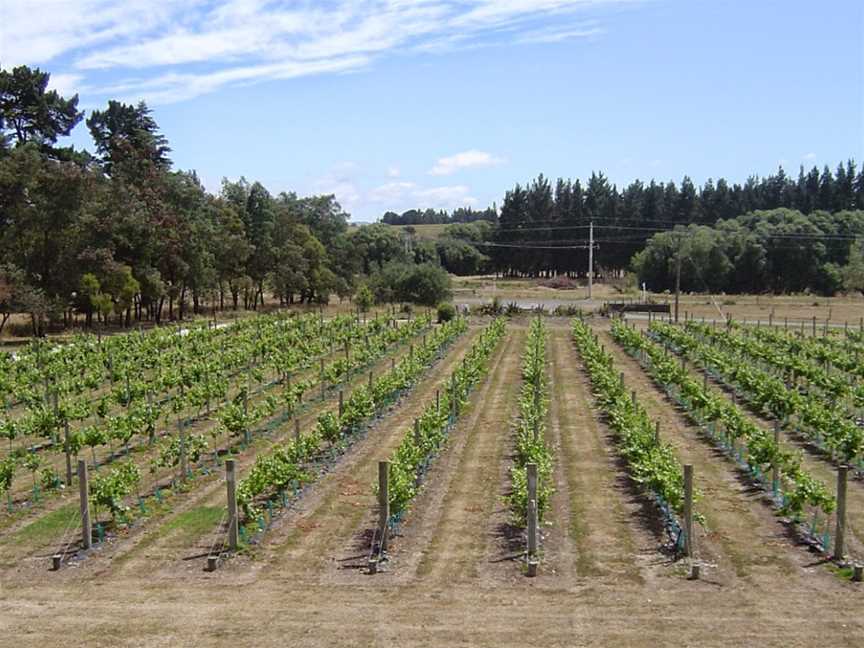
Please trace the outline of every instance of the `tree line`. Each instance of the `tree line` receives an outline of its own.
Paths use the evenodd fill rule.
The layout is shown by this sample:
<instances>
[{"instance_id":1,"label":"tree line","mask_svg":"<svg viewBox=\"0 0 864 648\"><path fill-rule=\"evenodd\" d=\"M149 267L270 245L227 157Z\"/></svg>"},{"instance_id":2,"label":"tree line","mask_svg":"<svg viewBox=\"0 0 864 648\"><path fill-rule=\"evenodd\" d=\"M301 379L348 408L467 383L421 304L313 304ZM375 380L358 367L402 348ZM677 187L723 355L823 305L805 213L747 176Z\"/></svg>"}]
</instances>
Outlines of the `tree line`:
<instances>
[{"instance_id":1,"label":"tree line","mask_svg":"<svg viewBox=\"0 0 864 648\"><path fill-rule=\"evenodd\" d=\"M285 191L274 196L259 182L224 180L217 196L207 192L194 172L173 169L170 146L146 104L130 105L111 100L103 109L91 111L85 122L93 142L93 152L59 144L86 117L78 107L78 95L67 98L48 88L49 73L21 66L0 74L0 331L12 313L30 313L35 334L43 334L46 322L68 323L74 313L83 313L87 323L112 321L128 325L134 321L172 319L210 308L259 308L270 295L281 303L326 303L332 295L350 297L361 282L372 283L364 274L393 263L386 277L375 281L379 296L435 303L450 288L446 273L434 263L418 269L396 266L415 265L414 256L400 246L389 248L364 228L348 227L348 216L332 195L304 197Z\"/></svg>"},{"instance_id":2,"label":"tree line","mask_svg":"<svg viewBox=\"0 0 864 648\"><path fill-rule=\"evenodd\" d=\"M400 214L390 211L385 212L381 220L384 224L393 225L449 224L456 223L470 223L480 221L497 222L497 207L493 204L492 206L482 210L475 210L469 206L457 208L451 214L446 210L435 210L430 208L425 210L415 209L410 209Z\"/></svg>"},{"instance_id":3,"label":"tree line","mask_svg":"<svg viewBox=\"0 0 864 648\"><path fill-rule=\"evenodd\" d=\"M644 249L633 257L633 267L640 282L644 282L653 290L674 289L680 259L680 288L685 291L720 293L785 293L809 291L830 296L841 290L864 292L864 210L830 212L818 210L806 215L796 210L780 208L766 211L756 211L709 226L691 224L652 236Z\"/></svg>"},{"instance_id":4,"label":"tree line","mask_svg":"<svg viewBox=\"0 0 864 648\"><path fill-rule=\"evenodd\" d=\"M587 267L590 222L594 224L594 267L618 270L627 269L634 254L642 248L653 234L684 223L710 225L756 211L785 208L808 215L818 211L832 213L864 207L864 169L859 171L853 160L838 164L834 173L826 166L820 171L816 166L806 172L802 165L796 179L788 175L781 166L776 173L763 178L751 175L744 184L730 183L725 179L709 180L699 188L686 175L680 183L636 180L620 190L600 172L594 172L586 182L560 178L553 184L542 175L525 185L518 184L504 195L496 236L480 249L491 257L495 269L506 274L532 276L560 274L584 274Z\"/></svg>"}]
</instances>

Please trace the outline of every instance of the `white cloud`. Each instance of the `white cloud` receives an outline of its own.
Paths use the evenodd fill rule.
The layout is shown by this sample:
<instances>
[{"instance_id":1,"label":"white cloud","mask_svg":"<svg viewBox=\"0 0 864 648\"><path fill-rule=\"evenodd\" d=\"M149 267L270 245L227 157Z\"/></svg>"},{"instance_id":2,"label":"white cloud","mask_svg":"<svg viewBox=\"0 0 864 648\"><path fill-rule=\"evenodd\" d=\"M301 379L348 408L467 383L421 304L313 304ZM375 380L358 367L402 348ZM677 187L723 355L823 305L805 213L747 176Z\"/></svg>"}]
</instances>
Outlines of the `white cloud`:
<instances>
[{"instance_id":1,"label":"white cloud","mask_svg":"<svg viewBox=\"0 0 864 648\"><path fill-rule=\"evenodd\" d=\"M580 29L562 30L558 29L538 30L526 33L516 39L516 43L529 44L542 44L557 43L578 38L587 38L599 35L605 33L603 29L595 27Z\"/></svg>"},{"instance_id":2,"label":"white cloud","mask_svg":"<svg viewBox=\"0 0 864 648\"><path fill-rule=\"evenodd\" d=\"M505 162L504 158L497 157L487 152L472 149L451 156L439 158L435 164L429 172L430 175L441 176L450 175L462 169L491 167L499 165Z\"/></svg>"},{"instance_id":3,"label":"white cloud","mask_svg":"<svg viewBox=\"0 0 864 648\"><path fill-rule=\"evenodd\" d=\"M815 160L817 156L814 152L809 152L804 155L802 159L809 161Z\"/></svg>"},{"instance_id":4,"label":"white cloud","mask_svg":"<svg viewBox=\"0 0 864 648\"><path fill-rule=\"evenodd\" d=\"M396 166L392 166L388 168L387 173L388 177L392 178L396 178L400 176L401 174L400 168Z\"/></svg>"},{"instance_id":5,"label":"white cloud","mask_svg":"<svg viewBox=\"0 0 864 648\"><path fill-rule=\"evenodd\" d=\"M470 189L463 185L458 185L454 186L443 186L419 190L414 193L424 207L430 207L440 209L453 209L462 206L472 206L477 204L477 199L470 195Z\"/></svg>"},{"instance_id":6,"label":"white cloud","mask_svg":"<svg viewBox=\"0 0 864 648\"><path fill-rule=\"evenodd\" d=\"M113 87L123 87L130 96L141 96L154 103L183 100L230 85L345 71L365 65L385 52L438 52L517 43L548 43L600 33L600 28L575 22L575 15L596 5L628 3L634 0L331 0L323 4L309 1L281 3L263 0L0 0L0 58L4 65L52 63L52 67L70 86L82 82L97 96L106 96ZM117 70L136 71L124 79ZM106 71L114 71L109 82L105 82ZM543 24L555 20L554 29Z\"/></svg>"},{"instance_id":7,"label":"white cloud","mask_svg":"<svg viewBox=\"0 0 864 648\"><path fill-rule=\"evenodd\" d=\"M51 74L49 79L48 86L48 90L56 90L59 94L67 97L76 93L78 89L83 76L78 74Z\"/></svg>"},{"instance_id":8,"label":"white cloud","mask_svg":"<svg viewBox=\"0 0 864 648\"><path fill-rule=\"evenodd\" d=\"M462 185L424 187L409 181L388 182L371 190L366 197L366 202L384 206L385 209L400 211L410 208L422 208L451 209L462 206L475 205L478 200L471 195L469 187Z\"/></svg>"}]
</instances>

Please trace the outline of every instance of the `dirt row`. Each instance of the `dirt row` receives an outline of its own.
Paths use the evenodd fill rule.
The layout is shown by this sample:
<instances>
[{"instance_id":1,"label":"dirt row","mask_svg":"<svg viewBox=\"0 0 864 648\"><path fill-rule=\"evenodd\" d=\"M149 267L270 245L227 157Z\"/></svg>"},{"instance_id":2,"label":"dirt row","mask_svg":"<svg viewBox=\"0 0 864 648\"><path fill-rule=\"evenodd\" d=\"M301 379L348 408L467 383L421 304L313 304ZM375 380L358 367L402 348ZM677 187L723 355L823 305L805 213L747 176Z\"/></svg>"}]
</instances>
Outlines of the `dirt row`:
<instances>
[{"instance_id":1,"label":"dirt row","mask_svg":"<svg viewBox=\"0 0 864 648\"><path fill-rule=\"evenodd\" d=\"M781 430L780 438L783 448L800 452L803 468L825 484L832 495L836 496L837 484L837 471L830 461L830 457L821 450L796 435L792 434L787 430ZM847 542L850 556L858 560L864 560L864 480L849 478L847 489ZM752 421L764 429L773 431L775 423L773 419L739 402L741 406ZM709 375L710 384L727 395L731 399L735 398L733 390L722 383L717 382ZM701 379L705 373L702 369L688 361L685 365L691 374ZM833 538L834 528L832 524L831 533Z\"/></svg>"},{"instance_id":2,"label":"dirt row","mask_svg":"<svg viewBox=\"0 0 864 648\"><path fill-rule=\"evenodd\" d=\"M215 470L207 477L199 477L189 485L190 492L182 492L167 505L160 507L151 501L149 516L135 525L132 530L123 533L85 562L86 569L75 569L63 573L64 578L87 571L94 571L99 574L114 567L125 570L131 554L139 547L149 551L152 545L178 535L190 542L196 533L204 533L205 527L210 541L204 551L212 546L217 537L212 530L218 526L220 517L210 500L218 501L219 508L224 508L224 485L220 471ZM41 572L51 553L71 542L74 550L77 525L61 523L58 531L52 534L48 527L43 534L40 528L46 525L45 508L51 512L47 515L60 515L67 511L71 522L77 524L77 492L69 492L32 514L41 513L42 517L33 522L27 517L8 530L0 542L3 565L18 559L16 569L22 576L31 577L33 572ZM236 452L238 476L242 478L245 469L253 463L257 455L293 433L293 418L271 434L255 438L249 447ZM316 400L299 415L301 430L309 430L314 426L316 417L324 410L336 408L336 394L330 393L324 401ZM411 340L396 346L368 370L378 373L389 369L394 357L408 348ZM353 376L343 389L347 390L368 380L368 371ZM149 483L159 479L144 472ZM170 564L174 558L168 556L165 560Z\"/></svg>"}]
</instances>

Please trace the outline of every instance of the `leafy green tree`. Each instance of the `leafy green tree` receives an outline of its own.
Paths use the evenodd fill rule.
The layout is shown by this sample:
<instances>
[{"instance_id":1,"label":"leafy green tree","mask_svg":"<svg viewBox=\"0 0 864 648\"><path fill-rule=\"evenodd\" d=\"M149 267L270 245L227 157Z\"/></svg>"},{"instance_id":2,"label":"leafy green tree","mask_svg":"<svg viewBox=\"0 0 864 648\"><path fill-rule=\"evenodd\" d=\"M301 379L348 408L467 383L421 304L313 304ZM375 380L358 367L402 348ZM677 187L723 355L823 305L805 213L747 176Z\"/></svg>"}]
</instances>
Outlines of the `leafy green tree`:
<instances>
[{"instance_id":1,"label":"leafy green tree","mask_svg":"<svg viewBox=\"0 0 864 648\"><path fill-rule=\"evenodd\" d=\"M56 90L47 91L50 74L37 68L32 69L23 65L14 68L10 71L0 70L0 140L4 141L13 140L18 146L31 142L37 145L43 152L51 154L56 153L53 147L59 137L68 136L84 115L78 109L78 94L73 95L70 99L63 98Z\"/></svg>"},{"instance_id":2,"label":"leafy green tree","mask_svg":"<svg viewBox=\"0 0 864 648\"><path fill-rule=\"evenodd\" d=\"M86 123L93 138L98 156L108 174L111 175L116 164L133 160L144 160L163 170L170 168L171 162L167 156L170 151L166 138L160 132L151 111L143 100L134 106L111 100L105 110L92 112Z\"/></svg>"},{"instance_id":3,"label":"leafy green tree","mask_svg":"<svg viewBox=\"0 0 864 648\"><path fill-rule=\"evenodd\" d=\"M848 291L856 291L864 294L864 238L855 241L850 250L848 263L844 266L840 272L842 279L843 288Z\"/></svg>"}]
</instances>

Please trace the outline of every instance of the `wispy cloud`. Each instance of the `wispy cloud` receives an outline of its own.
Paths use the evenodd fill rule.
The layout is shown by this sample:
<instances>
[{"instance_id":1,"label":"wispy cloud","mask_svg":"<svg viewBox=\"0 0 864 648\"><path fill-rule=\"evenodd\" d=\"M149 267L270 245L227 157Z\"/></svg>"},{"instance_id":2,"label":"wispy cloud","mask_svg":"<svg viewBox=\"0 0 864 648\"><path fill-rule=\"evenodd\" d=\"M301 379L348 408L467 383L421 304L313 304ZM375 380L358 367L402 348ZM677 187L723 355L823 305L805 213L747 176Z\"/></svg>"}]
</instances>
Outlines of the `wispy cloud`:
<instances>
[{"instance_id":1,"label":"wispy cloud","mask_svg":"<svg viewBox=\"0 0 864 648\"><path fill-rule=\"evenodd\" d=\"M439 158L435 164L429 172L430 175L439 176L451 175L463 169L488 167L500 165L506 161L504 159L487 152L472 149L446 157Z\"/></svg>"},{"instance_id":2,"label":"wispy cloud","mask_svg":"<svg viewBox=\"0 0 864 648\"><path fill-rule=\"evenodd\" d=\"M516 42L522 44L543 44L556 43L579 38L588 38L602 35L606 31L598 27L587 27L579 29L561 29L555 28L535 30L524 34L517 38Z\"/></svg>"},{"instance_id":3,"label":"wispy cloud","mask_svg":"<svg viewBox=\"0 0 864 648\"><path fill-rule=\"evenodd\" d=\"M84 82L92 95L109 96L119 86L130 96L142 96L153 104L178 101L214 91L222 86L345 71L363 67L385 52L438 52L482 47L494 44L549 43L601 34L602 27L584 22L584 11L602 5L619 5L634 0L332 0L318 3L305 0L283 3L264 0L40 0L3 0L0 57L4 65L24 63L46 65L63 77L64 87Z\"/></svg>"},{"instance_id":4,"label":"wispy cloud","mask_svg":"<svg viewBox=\"0 0 864 648\"><path fill-rule=\"evenodd\" d=\"M366 197L367 202L377 205L381 205L382 210L404 211L405 209L414 208L452 209L459 207L477 205L477 199L471 195L471 189L464 185L452 185L429 187L423 187L414 182L402 181L385 183L371 190Z\"/></svg>"},{"instance_id":5,"label":"wispy cloud","mask_svg":"<svg viewBox=\"0 0 864 648\"><path fill-rule=\"evenodd\" d=\"M815 160L817 156L814 152L809 152L802 156L803 161L804 160L809 161Z\"/></svg>"}]
</instances>

